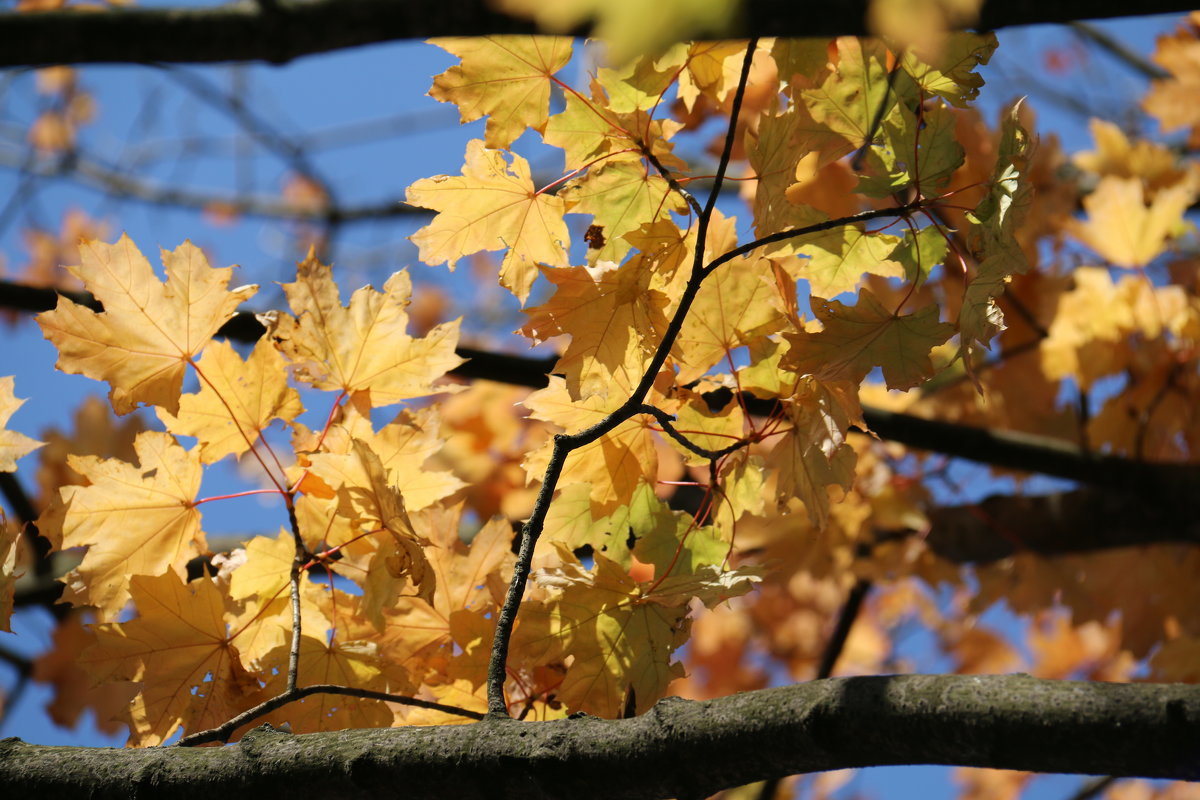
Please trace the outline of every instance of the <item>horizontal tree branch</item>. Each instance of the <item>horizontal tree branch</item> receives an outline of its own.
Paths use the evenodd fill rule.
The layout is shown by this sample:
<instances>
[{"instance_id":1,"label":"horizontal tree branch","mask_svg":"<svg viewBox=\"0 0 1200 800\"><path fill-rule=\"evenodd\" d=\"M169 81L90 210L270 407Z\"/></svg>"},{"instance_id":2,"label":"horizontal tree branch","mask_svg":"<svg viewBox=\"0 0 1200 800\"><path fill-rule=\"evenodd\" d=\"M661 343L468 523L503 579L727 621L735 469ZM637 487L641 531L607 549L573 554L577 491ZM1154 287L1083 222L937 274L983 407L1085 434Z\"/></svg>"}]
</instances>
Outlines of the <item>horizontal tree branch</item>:
<instances>
[{"instance_id":1,"label":"horizontal tree branch","mask_svg":"<svg viewBox=\"0 0 1200 800\"><path fill-rule=\"evenodd\" d=\"M67 11L0 14L0 66L100 63L265 61L279 64L306 55L388 41L430 37L535 32L532 23L494 12L484 0L279 0L269 3L241 2L210 8L116 8L99 12ZM732 28L713 34L727 37L864 35L867 0L828 0L817 14L793 0L745 0ZM986 0L978 27L992 29L1020 25L1190 11L1192 6L1181 0L1147 0L1138 4L1106 0Z\"/></svg>"},{"instance_id":2,"label":"horizontal tree branch","mask_svg":"<svg viewBox=\"0 0 1200 800\"><path fill-rule=\"evenodd\" d=\"M1024 551L1049 557L1155 544L1176 543L1200 545L1200 517L1195 512L1194 494L1171 502L1147 501L1144 494L1091 486L1076 490L1039 495L997 495L969 505L934 508L928 512L929 529L924 541L933 553L955 563L987 564ZM899 531L896 535L909 536L913 531ZM886 531L880 538L889 538Z\"/></svg>"},{"instance_id":3,"label":"horizontal tree branch","mask_svg":"<svg viewBox=\"0 0 1200 800\"><path fill-rule=\"evenodd\" d=\"M429 211L406 205L400 198L359 205L300 206L280 196L248 195L183 188L143 178L111 168L75 154L50 162L40 162L29 166L24 154L0 152L0 166L22 171L26 175L40 178L73 180L83 186L121 198L154 205L223 212L231 215L344 224L409 216L429 216Z\"/></svg>"},{"instance_id":4,"label":"horizontal tree branch","mask_svg":"<svg viewBox=\"0 0 1200 800\"><path fill-rule=\"evenodd\" d=\"M298 789L323 798L391 797L471 800L501 798L701 798L727 787L792 774L874 765L927 764L1200 780L1200 690L1199 686L1050 681L1025 676L910 676L831 679L745 693L708 701L664 700L639 717L616 721L584 716L545 723L490 719L475 724L293 735L263 726L246 735L237 745L219 748L94 749L30 745L13 738L0 741L0 783L12 792L43 798L166 796L174 798L292 798Z\"/></svg>"},{"instance_id":5,"label":"horizontal tree branch","mask_svg":"<svg viewBox=\"0 0 1200 800\"><path fill-rule=\"evenodd\" d=\"M1089 453L1074 444L1051 438L940 421L864 406L864 419L872 432L882 438L916 448L1002 468L1052 476L1117 490L1145 493L1142 503L1151 498L1174 504L1200 494L1200 465L1141 462L1117 456ZM451 373L467 379L481 379L534 388L547 386L556 358L532 358L460 346L457 354L469 360ZM0 280L0 307L35 313L55 308L58 293L97 310L102 308L88 293L63 291ZM218 334L243 342L255 342L265 330L252 313L239 313L221 328ZM775 406L775 401L746 396L746 408L753 413L766 417Z\"/></svg>"}]
</instances>

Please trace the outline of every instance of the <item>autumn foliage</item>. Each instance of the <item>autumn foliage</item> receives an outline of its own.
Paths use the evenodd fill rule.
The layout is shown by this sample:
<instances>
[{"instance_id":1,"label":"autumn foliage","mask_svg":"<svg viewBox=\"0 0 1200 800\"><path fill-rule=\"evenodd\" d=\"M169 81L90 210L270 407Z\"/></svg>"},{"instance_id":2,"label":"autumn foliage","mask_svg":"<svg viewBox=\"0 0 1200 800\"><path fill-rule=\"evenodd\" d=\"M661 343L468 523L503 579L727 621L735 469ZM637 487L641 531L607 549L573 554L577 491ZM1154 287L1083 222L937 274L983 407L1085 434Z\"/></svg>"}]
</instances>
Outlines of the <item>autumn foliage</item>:
<instances>
[{"instance_id":1,"label":"autumn foliage","mask_svg":"<svg viewBox=\"0 0 1200 800\"><path fill-rule=\"evenodd\" d=\"M1023 546L1023 531L971 512L962 530L1003 538L1016 555L964 566L925 539L944 516L933 489L943 464L872 435L863 407L1019 432L1136 462L1190 463L1200 447L1200 281L1185 214L1200 195L1200 167L1160 143L1129 138L1113 123L1093 120L1094 150L1066 157L1050 137L1038 143L1029 104L1015 104L992 126L973 109L996 37L959 32L904 46L859 38L680 43L620 66L599 66L582 86L561 77L582 44L567 38L522 36L434 40L461 62L433 79L430 95L487 126L466 148L461 173L416 180L406 199L432 216L411 240L434 268L494 253L497 281L523 304L525 340L556 343L559 359L545 386L534 391L457 379L460 321L414 326L409 272L341 297L336 270L311 254L282 288L288 308L259 313L261 339L232 343L217 331L255 306L255 292L188 242L162 254L159 271L129 238L84 241L70 273L104 310L63 298L37 322L59 353L57 368L105 382L116 415L153 407L140 425L116 423L93 407L79 432L51 439L41 458L39 535L81 558L61 579L68 615L38 674L57 684L64 721L89 705L127 725L131 746L220 731L191 741L227 740L266 720L300 731L458 722L501 711L525 719L642 714L667 693L702 698L767 686L770 668L801 681L817 675L829 632L852 587L875 587L837 661L842 674L901 670L890 636L907 625L927 626L956 672L1030 671L1045 677L1200 679L1200 557L1191 545L1045 555ZM1144 101L1165 128L1196 132L1195 26L1160 41L1158 59L1169 72ZM215 553L204 537L204 506L251 494L275 498L279 528ZM1028 656L977 617L998 602L1029 618ZM0 545L0 624L11 611L20 533L11 523ZM228 497L200 496L205 469L232 457L248 484ZM561 157L562 176L540 186L514 143L540 142ZM37 442L1 430L0 470L10 471ZM708 160L684 160L675 145L687 137L712 139ZM9 377L0 382L0 424L18 408ZM326 421L310 428L297 420L308 407ZM717 194L741 193L737 215Z\"/></svg>"}]
</instances>

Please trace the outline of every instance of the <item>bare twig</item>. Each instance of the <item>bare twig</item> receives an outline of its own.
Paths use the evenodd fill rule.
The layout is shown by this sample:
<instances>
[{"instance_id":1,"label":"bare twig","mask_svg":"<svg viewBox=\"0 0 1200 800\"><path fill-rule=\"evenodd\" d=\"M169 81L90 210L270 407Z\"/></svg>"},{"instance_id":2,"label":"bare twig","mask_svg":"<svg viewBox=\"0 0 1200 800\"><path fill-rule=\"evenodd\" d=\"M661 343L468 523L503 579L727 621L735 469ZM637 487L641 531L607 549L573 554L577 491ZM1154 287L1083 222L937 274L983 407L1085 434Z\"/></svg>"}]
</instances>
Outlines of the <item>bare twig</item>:
<instances>
[{"instance_id":1,"label":"bare twig","mask_svg":"<svg viewBox=\"0 0 1200 800\"><path fill-rule=\"evenodd\" d=\"M703 211L694 195L681 185L671 172L665 167L649 148L645 148L643 154L673 190L682 197L697 216L702 215Z\"/></svg>"},{"instance_id":2,"label":"bare twig","mask_svg":"<svg viewBox=\"0 0 1200 800\"><path fill-rule=\"evenodd\" d=\"M684 447L699 456L711 461L715 461L750 444L750 439L742 439L720 450L712 450L704 448L694 443L675 428L673 424L675 417L652 405L644 404L638 408L638 412L653 416L665 433Z\"/></svg>"},{"instance_id":3,"label":"bare twig","mask_svg":"<svg viewBox=\"0 0 1200 800\"><path fill-rule=\"evenodd\" d=\"M1137 53L1121 42L1094 25L1086 22L1075 21L1069 23L1069 27L1082 38L1096 45L1130 68L1144 77L1153 80L1171 78L1171 73Z\"/></svg>"},{"instance_id":4,"label":"bare twig","mask_svg":"<svg viewBox=\"0 0 1200 800\"><path fill-rule=\"evenodd\" d=\"M567 457L572 451L595 441L641 411L643 402L673 345L704 278L710 272L704 269L703 262L707 228L729 161L734 133L757 41L753 38L748 44L733 104L727 141L709 199L700 216L692 272L676 310L640 381L622 406L591 427L573 434L559 434L554 437L553 447L531 515L523 527L512 579L497 617L495 634L487 678L489 716L508 717L504 688L509 644L518 609L527 584L534 548L539 537Z\"/></svg>"},{"instance_id":5,"label":"bare twig","mask_svg":"<svg viewBox=\"0 0 1200 800\"><path fill-rule=\"evenodd\" d=\"M442 712L448 714L477 720L484 719L484 714L457 707L407 696L329 684L321 684L299 688L283 693L240 714L217 727L183 737L176 745L187 747L213 742L226 742L237 729L281 707L309 696L319 694L329 694L377 700Z\"/></svg>"},{"instance_id":6,"label":"bare twig","mask_svg":"<svg viewBox=\"0 0 1200 800\"><path fill-rule=\"evenodd\" d=\"M298 679L302 624L300 586L300 577L303 566L308 560L308 553L302 537L295 509L293 496L289 493L284 494L294 545L294 555L290 570L289 583L292 617L292 625L286 690L285 694L295 692Z\"/></svg>"},{"instance_id":7,"label":"bare twig","mask_svg":"<svg viewBox=\"0 0 1200 800\"><path fill-rule=\"evenodd\" d=\"M400 198L356 206L332 206L322 209L296 205L278 197L264 195L244 196L179 188L137 178L77 154L71 157L30 166L27 173L40 177L77 180L81 184L116 197L147 203L156 206L171 206L202 210L219 207L237 215L323 222L350 223L399 217L428 215L428 211L405 205ZM0 166L21 170L24 161L0 150Z\"/></svg>"},{"instance_id":8,"label":"bare twig","mask_svg":"<svg viewBox=\"0 0 1200 800\"><path fill-rule=\"evenodd\" d=\"M1116 782L1117 778L1113 776L1103 776L1090 779L1081 784L1077 791L1068 798L1068 800L1092 800L1097 797Z\"/></svg>"}]
</instances>

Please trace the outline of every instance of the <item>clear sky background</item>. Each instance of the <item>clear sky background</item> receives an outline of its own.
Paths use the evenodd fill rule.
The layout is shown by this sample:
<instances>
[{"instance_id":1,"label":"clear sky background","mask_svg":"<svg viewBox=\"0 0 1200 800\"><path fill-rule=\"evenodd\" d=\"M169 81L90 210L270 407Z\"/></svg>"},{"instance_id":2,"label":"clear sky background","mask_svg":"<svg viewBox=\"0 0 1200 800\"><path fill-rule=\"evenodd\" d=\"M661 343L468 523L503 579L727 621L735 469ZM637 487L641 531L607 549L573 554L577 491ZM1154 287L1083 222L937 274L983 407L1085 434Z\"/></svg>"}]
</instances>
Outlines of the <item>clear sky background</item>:
<instances>
[{"instance_id":1,"label":"clear sky background","mask_svg":"<svg viewBox=\"0 0 1200 800\"><path fill-rule=\"evenodd\" d=\"M424 96L433 77L456 60L430 44L407 43L375 46L311 57L285 67L239 66L159 68L116 66L88 67L81 72L81 86L94 96L98 118L81 132L81 152L91 161L117 169L133 164L149 165L139 173L159 184L224 194L240 191L277 196L295 169L283 152L291 145L305 146L313 169L340 188L339 200L350 205L398 201L411 181L439 173L458 174L466 140L481 135L482 123L459 127L456 110ZM23 133L47 101L36 93L32 71L0 73L0 261L10 276L19 274L28 257L23 231L34 226L56 231L66 209L77 208L107 223L109 241L125 230L153 262L158 247L173 248L188 237L207 251L214 265L242 264L236 283L258 282L264 286L251 305L258 310L281 306L281 294L271 282L286 280L302 252L296 225L246 215L229 224L215 224L192 209L169 208L118 199L72 181L32 181L19 167L42 169L54 160L30 160ZM1088 147L1087 112L1122 123L1147 82L1060 27L1002 30L996 58L983 72L987 80L979 104L989 119L1018 96L1027 95L1039 118L1038 133L1056 133L1067 152ZM488 313L468 316L466 330L489 346L525 351L526 341L506 334L519 325L516 302L499 288L478 282L464 263L456 274L418 263L415 249L402 239L421 223L390 220L346 226L331 251L344 294L367 281L379 287L393 270L408 266L417 285L438 286L450 299L449 318L482 303ZM28 319L17 325L0 322L0 375L16 375L16 395L33 399L14 416L10 427L37 438L48 427L66 427L83 394L104 394L103 384L53 371L55 352ZM42 711L50 692L37 684L28 687L4 719L0 734L38 743L121 746L124 736L104 738L87 719L75 732L54 728ZM882 797L953 797L942 767L864 770L842 793ZM250 499L204 505L205 531L212 536L273 532L280 524L275 506ZM46 612L26 609L13 618L15 636L0 634L0 648L31 655L47 647L50 624ZM1099 24L1139 53L1150 53L1155 35L1174 28L1176 18L1150 18ZM235 91L245 99L246 109L270 128L269 148L241 133L225 107L208 99ZM913 636L902 645L902 655L923 671L939 671L939 657L927 637ZM963 466L958 469L977 497L1003 489L982 467ZM1078 778L1039 778L1034 797L1066 798ZM229 468L206 481L203 493L217 493L238 480ZM306 405L323 418L330 398L306 394ZM991 623L1015 631L1020 623L996 611ZM31 489L35 456L30 456L18 473ZM585 65L571 64L563 78L578 85ZM0 684L12 688L16 674L0 661ZM534 160L534 170L557 170L556 163ZM733 199L728 212L747 216Z\"/></svg>"}]
</instances>

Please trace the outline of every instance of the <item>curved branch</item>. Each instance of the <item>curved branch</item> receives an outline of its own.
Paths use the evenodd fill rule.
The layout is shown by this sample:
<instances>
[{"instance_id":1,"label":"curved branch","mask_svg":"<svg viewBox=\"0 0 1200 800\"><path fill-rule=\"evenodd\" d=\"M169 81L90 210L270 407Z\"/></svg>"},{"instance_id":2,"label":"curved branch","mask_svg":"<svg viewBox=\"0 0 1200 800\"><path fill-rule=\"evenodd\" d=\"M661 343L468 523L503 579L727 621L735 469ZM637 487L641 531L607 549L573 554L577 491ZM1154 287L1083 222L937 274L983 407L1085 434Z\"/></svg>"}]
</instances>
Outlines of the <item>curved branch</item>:
<instances>
[{"instance_id":1,"label":"curved branch","mask_svg":"<svg viewBox=\"0 0 1200 800\"><path fill-rule=\"evenodd\" d=\"M42 798L160 796L209 800L218 790L224 799L293 797L298 786L322 798L401 797L409 798L625 798L702 797L731 786L784 775L870 765L929 764L1186 779L1200 779L1196 745L1200 738L1200 686L1046 681L1026 676L910 676L830 679L699 702L668 698L637 718L610 721L591 717L532 723L493 718L471 725L344 731L298 736L259 727L235 745L221 748L118 750L27 745L16 738L0 741L0 785Z\"/></svg>"},{"instance_id":2,"label":"curved branch","mask_svg":"<svg viewBox=\"0 0 1200 800\"><path fill-rule=\"evenodd\" d=\"M65 63L208 63L230 61L263 61L280 64L303 56L375 43L430 37L536 32L532 23L495 12L485 0L280 0L270 3L239 2L213 8L127 8L88 13L71 10L0 15L0 67ZM733 26L720 34L726 37L775 36L813 37L866 34L867 0L828 0L817 15L792 0L745 0ZM1149 0L1136 4L1112 0L987 0L977 27L991 29L1022 25L1191 11L1193 5L1183 0Z\"/></svg>"},{"instance_id":3,"label":"curved branch","mask_svg":"<svg viewBox=\"0 0 1200 800\"><path fill-rule=\"evenodd\" d=\"M319 684L298 688L292 688L236 716L217 727L191 734L182 738L177 744L183 748L214 742L227 742L236 730L255 720L289 704L314 694L329 694L364 699L372 699L441 712L474 720L480 720L485 717L482 713L413 697L332 684Z\"/></svg>"}]
</instances>

